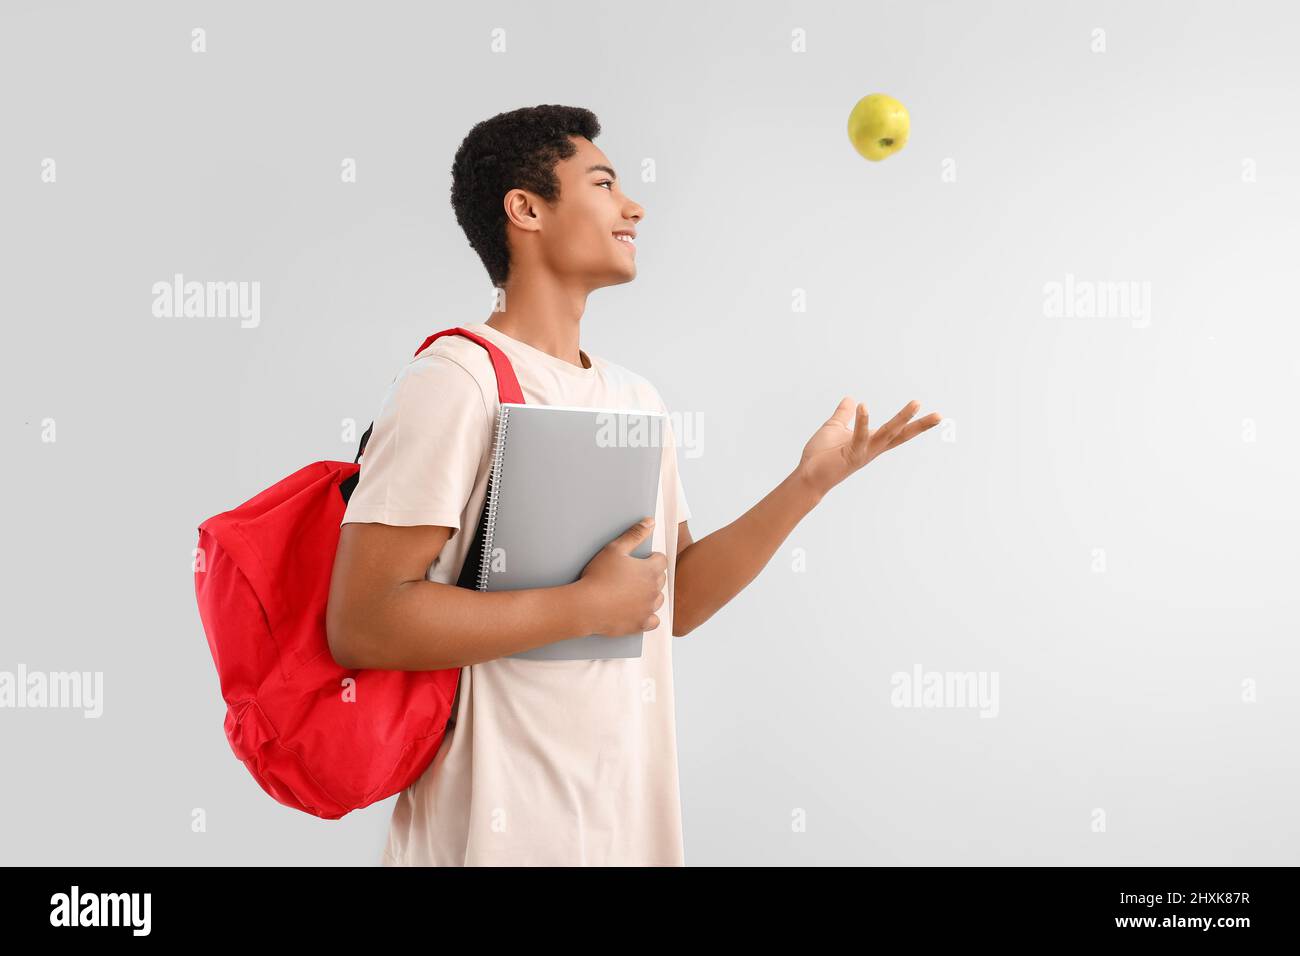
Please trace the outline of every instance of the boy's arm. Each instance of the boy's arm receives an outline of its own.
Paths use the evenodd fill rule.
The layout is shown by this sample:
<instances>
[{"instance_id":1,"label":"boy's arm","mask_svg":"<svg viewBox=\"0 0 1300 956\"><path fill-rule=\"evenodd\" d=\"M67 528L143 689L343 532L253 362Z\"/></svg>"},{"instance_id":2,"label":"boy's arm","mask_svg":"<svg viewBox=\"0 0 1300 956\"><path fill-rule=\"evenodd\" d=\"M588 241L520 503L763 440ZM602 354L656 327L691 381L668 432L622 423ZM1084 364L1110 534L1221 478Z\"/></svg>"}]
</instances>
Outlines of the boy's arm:
<instances>
[{"instance_id":1,"label":"boy's arm","mask_svg":"<svg viewBox=\"0 0 1300 956\"><path fill-rule=\"evenodd\" d=\"M426 580L425 575L454 530L433 525L395 526L370 522L353 522L342 525L333 571L327 611L327 630L331 653L337 663L348 668L411 670L445 669L492 660L569 637L593 633L592 602L586 598L587 587L581 580L561 587L484 592Z\"/></svg>"},{"instance_id":2,"label":"boy's arm","mask_svg":"<svg viewBox=\"0 0 1300 956\"><path fill-rule=\"evenodd\" d=\"M854 403L847 396L806 445L799 465L777 487L737 520L697 541L691 539L685 521L680 524L676 562L673 636L686 636L749 585L802 518L814 508L830 489L881 453L936 425L942 418L937 412L909 424L920 403L911 402L881 428L869 430L865 406L858 403L854 425Z\"/></svg>"},{"instance_id":3,"label":"boy's arm","mask_svg":"<svg viewBox=\"0 0 1300 956\"><path fill-rule=\"evenodd\" d=\"M625 530L593 556L576 582L554 587L485 592L427 580L425 575L453 532L451 527L430 525L398 526L377 522L348 521L341 528L327 605L326 628L330 651L336 663L350 669L439 670L485 662L575 636L629 634L658 628L668 563L667 556L658 551L643 559L631 553L654 532L649 518Z\"/></svg>"}]
</instances>

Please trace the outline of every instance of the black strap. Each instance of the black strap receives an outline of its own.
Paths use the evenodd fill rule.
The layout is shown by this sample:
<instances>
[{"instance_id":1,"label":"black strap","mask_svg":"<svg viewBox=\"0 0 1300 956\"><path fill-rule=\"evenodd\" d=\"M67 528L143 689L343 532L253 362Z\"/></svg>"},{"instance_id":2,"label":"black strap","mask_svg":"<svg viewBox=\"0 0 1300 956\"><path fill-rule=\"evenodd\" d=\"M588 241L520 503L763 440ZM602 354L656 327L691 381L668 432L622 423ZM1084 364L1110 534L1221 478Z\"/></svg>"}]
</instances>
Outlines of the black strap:
<instances>
[{"instance_id":1,"label":"black strap","mask_svg":"<svg viewBox=\"0 0 1300 956\"><path fill-rule=\"evenodd\" d=\"M358 471L340 483L339 488L345 504L349 501L359 481L360 472ZM361 438L358 450L354 461L354 465L359 462L373 430L374 425L373 421Z\"/></svg>"},{"instance_id":2,"label":"black strap","mask_svg":"<svg viewBox=\"0 0 1300 956\"><path fill-rule=\"evenodd\" d=\"M484 508L480 515L456 585L471 590L477 590L480 571L487 556L484 555L484 534L487 516L486 503L491 499L492 479L489 473Z\"/></svg>"},{"instance_id":3,"label":"black strap","mask_svg":"<svg viewBox=\"0 0 1300 956\"><path fill-rule=\"evenodd\" d=\"M485 506L481 513L469 548L457 582L457 586L477 591L477 582L485 557L483 550L487 510ZM346 505L358 484L360 476L359 470L339 484L340 492ZM354 464L358 462L364 450L373 429L373 422L362 436ZM491 475L489 473L484 504L490 499L492 485Z\"/></svg>"},{"instance_id":4,"label":"black strap","mask_svg":"<svg viewBox=\"0 0 1300 956\"><path fill-rule=\"evenodd\" d=\"M361 438L357 453L354 459L354 464L359 462L373 430L374 425L373 421Z\"/></svg>"}]
</instances>

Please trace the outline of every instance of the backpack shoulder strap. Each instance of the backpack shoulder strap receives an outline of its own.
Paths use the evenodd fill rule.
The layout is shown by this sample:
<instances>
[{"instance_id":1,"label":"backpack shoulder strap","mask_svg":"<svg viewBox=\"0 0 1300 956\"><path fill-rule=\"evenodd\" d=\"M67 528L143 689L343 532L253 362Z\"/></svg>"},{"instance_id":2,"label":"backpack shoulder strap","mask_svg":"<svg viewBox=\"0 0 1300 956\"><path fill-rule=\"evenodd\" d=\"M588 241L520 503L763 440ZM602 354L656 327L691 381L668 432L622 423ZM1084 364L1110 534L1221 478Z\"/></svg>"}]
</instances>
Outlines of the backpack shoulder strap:
<instances>
[{"instance_id":1,"label":"backpack shoulder strap","mask_svg":"<svg viewBox=\"0 0 1300 956\"><path fill-rule=\"evenodd\" d=\"M496 345L479 335L459 327L455 327L431 334L415 352L416 357L438 338L448 335L459 335L475 342L487 351L492 362L497 380L499 402L523 404L524 398L510 361Z\"/></svg>"},{"instance_id":2,"label":"backpack shoulder strap","mask_svg":"<svg viewBox=\"0 0 1300 956\"><path fill-rule=\"evenodd\" d=\"M497 382L499 403L507 403L524 404L524 398L510 361L496 345L479 335L460 327L453 327L435 333L427 337L415 352L413 357L418 357L429 345L439 338L448 335L459 335L476 343L487 351L492 363ZM363 435L353 464L359 462L373 429L373 421Z\"/></svg>"}]
</instances>

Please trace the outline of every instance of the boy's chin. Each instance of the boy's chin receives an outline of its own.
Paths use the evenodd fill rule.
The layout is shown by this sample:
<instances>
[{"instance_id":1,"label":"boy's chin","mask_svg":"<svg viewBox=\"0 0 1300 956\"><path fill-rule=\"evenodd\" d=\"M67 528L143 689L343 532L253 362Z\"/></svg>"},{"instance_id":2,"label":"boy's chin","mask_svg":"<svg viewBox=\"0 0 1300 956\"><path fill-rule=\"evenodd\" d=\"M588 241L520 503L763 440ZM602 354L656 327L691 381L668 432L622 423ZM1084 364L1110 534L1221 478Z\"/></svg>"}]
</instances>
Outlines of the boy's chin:
<instances>
[{"instance_id":1,"label":"boy's chin","mask_svg":"<svg viewBox=\"0 0 1300 956\"><path fill-rule=\"evenodd\" d=\"M611 286L627 283L633 281L636 277L636 269L634 264L620 271L608 273L605 279L598 287Z\"/></svg>"}]
</instances>

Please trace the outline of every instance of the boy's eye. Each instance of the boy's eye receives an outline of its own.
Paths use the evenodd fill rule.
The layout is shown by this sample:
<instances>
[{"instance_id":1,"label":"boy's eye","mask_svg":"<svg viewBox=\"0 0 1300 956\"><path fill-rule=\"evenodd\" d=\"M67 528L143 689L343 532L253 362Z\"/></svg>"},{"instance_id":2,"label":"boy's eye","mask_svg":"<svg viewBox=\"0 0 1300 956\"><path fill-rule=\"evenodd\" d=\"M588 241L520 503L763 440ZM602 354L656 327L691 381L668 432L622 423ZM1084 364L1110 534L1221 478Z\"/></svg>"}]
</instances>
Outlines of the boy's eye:
<instances>
[{"instance_id":1,"label":"boy's eye","mask_svg":"<svg viewBox=\"0 0 1300 956\"><path fill-rule=\"evenodd\" d=\"M608 185L612 186L613 181L608 179L598 182L598 185Z\"/></svg>"}]
</instances>

